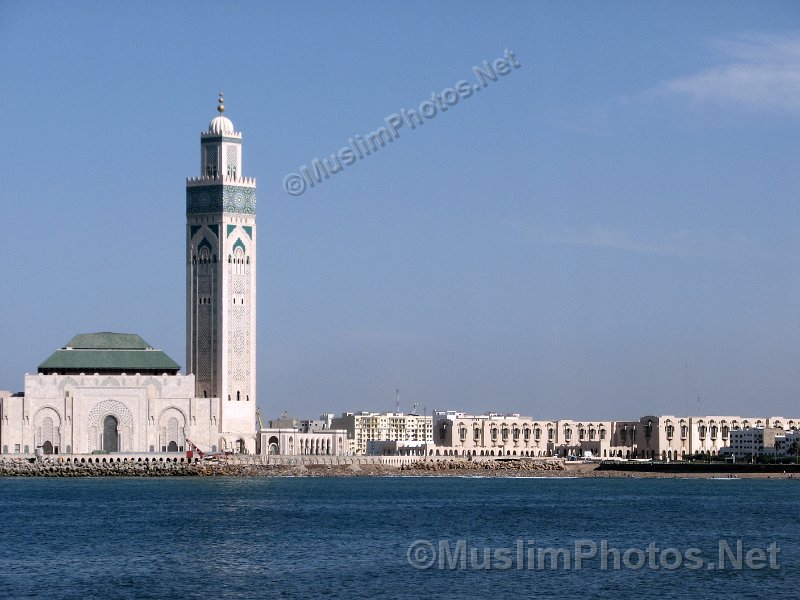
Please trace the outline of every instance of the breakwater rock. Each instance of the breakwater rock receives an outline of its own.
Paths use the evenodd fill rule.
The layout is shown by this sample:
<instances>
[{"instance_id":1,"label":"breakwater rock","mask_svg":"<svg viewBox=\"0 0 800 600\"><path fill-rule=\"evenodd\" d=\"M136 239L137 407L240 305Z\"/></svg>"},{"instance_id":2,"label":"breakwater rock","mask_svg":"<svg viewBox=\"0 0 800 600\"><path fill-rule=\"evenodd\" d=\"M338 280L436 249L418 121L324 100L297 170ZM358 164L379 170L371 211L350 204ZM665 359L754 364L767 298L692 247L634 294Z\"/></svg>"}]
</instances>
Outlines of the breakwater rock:
<instances>
[{"instance_id":1,"label":"breakwater rock","mask_svg":"<svg viewBox=\"0 0 800 600\"><path fill-rule=\"evenodd\" d=\"M401 471L422 474L432 473L437 474L478 474L482 475L493 474L506 476L525 475L540 471L558 472L566 470L563 461L559 460L499 460L477 461L454 460L446 461L421 461L400 467Z\"/></svg>"},{"instance_id":2,"label":"breakwater rock","mask_svg":"<svg viewBox=\"0 0 800 600\"><path fill-rule=\"evenodd\" d=\"M563 474L565 467L561 460L527 460L487 461L449 460L427 461L423 460L400 467L376 463L368 464L286 464L264 464L255 459L250 462L233 461L183 461L176 459L105 461L101 459L66 462L56 460L32 461L25 459L8 459L0 461L0 477L222 477L370 477L393 476L461 476L465 475L524 476L534 474Z\"/></svg>"},{"instance_id":3,"label":"breakwater rock","mask_svg":"<svg viewBox=\"0 0 800 600\"><path fill-rule=\"evenodd\" d=\"M32 462L25 460L8 460L0 462L0 476L27 477L66 477L151 476L195 476L203 474L203 464L197 463L163 461L121 462L86 462L80 463L44 462Z\"/></svg>"},{"instance_id":4,"label":"breakwater rock","mask_svg":"<svg viewBox=\"0 0 800 600\"><path fill-rule=\"evenodd\" d=\"M187 477L195 476L206 477L248 477L271 476L285 477L308 476L379 476L397 474L398 468L381 465L366 465L354 470L351 465L307 465L301 464L287 465L261 464L254 461L247 464L233 461L203 462L188 462L156 460L152 461L103 461L64 463L66 462L33 461L12 459L0 461L0 476L13 477L168 477L172 476Z\"/></svg>"}]
</instances>

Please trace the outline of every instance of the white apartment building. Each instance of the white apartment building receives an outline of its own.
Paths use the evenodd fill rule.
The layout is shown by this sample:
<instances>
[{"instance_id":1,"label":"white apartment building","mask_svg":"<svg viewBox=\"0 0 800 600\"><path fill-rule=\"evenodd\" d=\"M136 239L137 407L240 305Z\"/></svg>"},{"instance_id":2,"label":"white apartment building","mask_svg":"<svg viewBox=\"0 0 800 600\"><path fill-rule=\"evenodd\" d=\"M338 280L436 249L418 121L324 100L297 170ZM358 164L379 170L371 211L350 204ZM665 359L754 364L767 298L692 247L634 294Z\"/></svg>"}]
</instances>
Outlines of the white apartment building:
<instances>
[{"instance_id":1,"label":"white apartment building","mask_svg":"<svg viewBox=\"0 0 800 600\"><path fill-rule=\"evenodd\" d=\"M800 445L800 431L785 431L781 428L775 427L755 427L731 431L730 445L722 449L722 453L731 455L737 460L758 458L767 456L774 457L796 456L798 452L798 445Z\"/></svg>"},{"instance_id":2,"label":"white apartment building","mask_svg":"<svg viewBox=\"0 0 800 600\"><path fill-rule=\"evenodd\" d=\"M362 455L368 454L371 442L385 441L406 442L433 442L433 434L432 417L414 414L365 412L356 412L352 413L343 413L341 417L336 417L331 420L331 429L346 429L350 453Z\"/></svg>"}]
</instances>

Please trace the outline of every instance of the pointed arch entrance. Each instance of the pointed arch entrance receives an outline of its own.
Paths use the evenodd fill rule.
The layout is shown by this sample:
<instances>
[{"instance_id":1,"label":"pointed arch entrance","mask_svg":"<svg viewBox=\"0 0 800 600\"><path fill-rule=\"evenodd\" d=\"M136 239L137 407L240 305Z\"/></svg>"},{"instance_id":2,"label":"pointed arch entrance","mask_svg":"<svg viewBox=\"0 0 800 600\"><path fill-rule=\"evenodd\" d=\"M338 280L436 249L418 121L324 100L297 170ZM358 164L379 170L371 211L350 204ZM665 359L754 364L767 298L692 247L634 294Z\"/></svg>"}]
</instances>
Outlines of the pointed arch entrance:
<instances>
[{"instance_id":1,"label":"pointed arch entrance","mask_svg":"<svg viewBox=\"0 0 800 600\"><path fill-rule=\"evenodd\" d=\"M107 415L103 421L103 450L107 452L118 452L119 450L118 429L119 423L116 417L112 415Z\"/></svg>"}]
</instances>

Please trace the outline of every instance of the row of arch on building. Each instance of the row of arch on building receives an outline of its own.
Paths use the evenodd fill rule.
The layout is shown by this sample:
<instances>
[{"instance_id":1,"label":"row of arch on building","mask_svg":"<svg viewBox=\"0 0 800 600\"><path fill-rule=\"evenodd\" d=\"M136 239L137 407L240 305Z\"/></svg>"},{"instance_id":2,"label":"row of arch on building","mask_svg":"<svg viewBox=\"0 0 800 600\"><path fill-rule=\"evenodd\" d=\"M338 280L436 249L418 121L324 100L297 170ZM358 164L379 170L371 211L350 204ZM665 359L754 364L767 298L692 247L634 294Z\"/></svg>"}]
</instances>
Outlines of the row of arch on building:
<instances>
[{"instance_id":1,"label":"row of arch on building","mask_svg":"<svg viewBox=\"0 0 800 600\"><path fill-rule=\"evenodd\" d=\"M301 438L297 440L297 454L302 455L328 456L335 454L331 438L327 436L323 438ZM270 436L268 443L268 454L273 455L277 455L281 453L279 440L277 436ZM294 436L289 436L287 442L287 446L285 454L292 455L296 454L294 446L295 442ZM338 441L340 448L343 443L343 438L339 437Z\"/></svg>"},{"instance_id":2,"label":"row of arch on building","mask_svg":"<svg viewBox=\"0 0 800 600\"><path fill-rule=\"evenodd\" d=\"M489 435L492 442L512 440L516 442L522 441L527 444L532 440L537 444L542 441L544 431L538 423L518 425L514 424L503 423L490 425ZM696 421L698 437L703 440L707 437L729 439L730 431L756 427L765 427L765 421L759 418L752 422L748 419L717 420L713 419L700 419ZM575 427L579 441L606 440L608 433L605 424L578 424L563 424L563 440L569 442L573 437ZM616 430L623 445L627 437L633 441L638 427L642 426L646 437L651 437L654 426L652 420L648 422L624 424ZM678 431L681 438L687 438L689 434L689 425L682 419L674 424L668 419L665 428L666 437L671 440ZM456 425L459 439L462 443L466 441L469 434L468 424L459 421ZM800 424L791 419L785 424L778 419L771 423L772 427L794 429ZM556 440L556 425L548 422L546 431L548 443ZM473 440L478 443L483 437L483 427L473 427ZM439 434L441 439L445 439L447 424L443 423Z\"/></svg>"},{"instance_id":3,"label":"row of arch on building","mask_svg":"<svg viewBox=\"0 0 800 600\"><path fill-rule=\"evenodd\" d=\"M521 438L527 445L532 439L537 444L542 441L543 429L535 422L532 428L526 422L520 426L503 423L499 425L492 424L489 431L490 441L497 442L499 438L504 442L508 442L510 438L515 442L519 442ZM607 436L607 429L603 424L597 427L593 425L585 426L580 423L574 427L577 427L579 440L605 440ZM462 442L466 441L469 432L467 427L463 422L459 422L457 426L459 438ZM556 427L552 424L548 424L547 431L547 442L555 441ZM573 435L573 425L564 425L564 440L571 440ZM483 431L482 427L473 427L473 438L476 442L481 440ZM445 440L447 424L443 424L440 433L440 438Z\"/></svg>"},{"instance_id":4,"label":"row of arch on building","mask_svg":"<svg viewBox=\"0 0 800 600\"><path fill-rule=\"evenodd\" d=\"M718 437L728 439L731 431L752 428L762 428L766 426L766 422L761 419L749 420L751 419L730 419L706 419L700 418L696 420L698 437L702 440L709 436L712 440ZM775 419L769 424L774 428L795 430L800 424L793 419L789 419L785 424L781 419ZM684 419L680 419L677 423L680 437L686 439L689 435L689 427ZM677 428L668 418L665 429L667 439L674 437Z\"/></svg>"},{"instance_id":5,"label":"row of arch on building","mask_svg":"<svg viewBox=\"0 0 800 600\"><path fill-rule=\"evenodd\" d=\"M66 464L121 464L134 463L138 464L143 463L172 463L176 464L183 463L195 463L199 462L199 458L195 458L191 459L187 458L154 457L152 458L148 457L135 459L131 458L95 457L96 458L89 457L73 458L67 457L66 459L60 458L59 462Z\"/></svg>"},{"instance_id":6,"label":"row of arch on building","mask_svg":"<svg viewBox=\"0 0 800 600\"><path fill-rule=\"evenodd\" d=\"M490 457L516 456L525 457L552 457L553 453L549 450L519 450L504 450L500 449L496 450L486 450L466 449L462 450L454 449L441 449L437 448L428 450L428 456L462 456L467 457L471 456Z\"/></svg>"},{"instance_id":7,"label":"row of arch on building","mask_svg":"<svg viewBox=\"0 0 800 600\"><path fill-rule=\"evenodd\" d=\"M577 454L580 450L576 448L561 448L554 452L550 450L499 450L455 449L437 449L428 450L428 456L460 457L534 457L538 458L551 457L565 457ZM635 458L671 460L685 459L688 455L687 451L670 450L662 451L659 455L656 451L647 449L640 451L635 449L631 450L611 450L603 449L602 458L616 458L637 459ZM719 454L718 450L704 450L698 451L697 455L715 456Z\"/></svg>"},{"instance_id":8,"label":"row of arch on building","mask_svg":"<svg viewBox=\"0 0 800 600\"><path fill-rule=\"evenodd\" d=\"M112 412L101 413L100 422L90 420L87 431L89 451L100 450L107 452L117 452L131 450L131 437L130 414L126 424L125 414L119 415ZM34 417L34 447L43 449L44 454L59 454L61 447L61 416L53 407L47 406L39 410ZM174 407L169 407L161 413L159 420L159 445L150 445L150 451L175 452L183 451L185 444L185 429L186 417L182 412ZM67 444L64 449L67 454L72 454L72 446ZM29 447L25 446L25 453L29 453ZM3 452L7 454L8 448L4 447ZM16 453L22 449L15 448Z\"/></svg>"}]
</instances>

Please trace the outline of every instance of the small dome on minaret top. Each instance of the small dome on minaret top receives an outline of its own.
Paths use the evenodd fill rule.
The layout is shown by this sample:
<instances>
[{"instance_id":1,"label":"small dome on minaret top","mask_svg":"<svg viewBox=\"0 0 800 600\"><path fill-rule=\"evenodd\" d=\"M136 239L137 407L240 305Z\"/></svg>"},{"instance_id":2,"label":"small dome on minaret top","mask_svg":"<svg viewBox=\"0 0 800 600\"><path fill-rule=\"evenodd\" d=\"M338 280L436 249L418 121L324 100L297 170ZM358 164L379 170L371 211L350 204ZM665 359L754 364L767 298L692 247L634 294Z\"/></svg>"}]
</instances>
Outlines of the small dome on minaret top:
<instances>
[{"instance_id":1,"label":"small dome on minaret top","mask_svg":"<svg viewBox=\"0 0 800 600\"><path fill-rule=\"evenodd\" d=\"M234 134L234 126L230 119L229 119L221 114L225 111L223 93L220 91L217 110L220 114L211 121L207 132L217 134Z\"/></svg>"}]
</instances>

